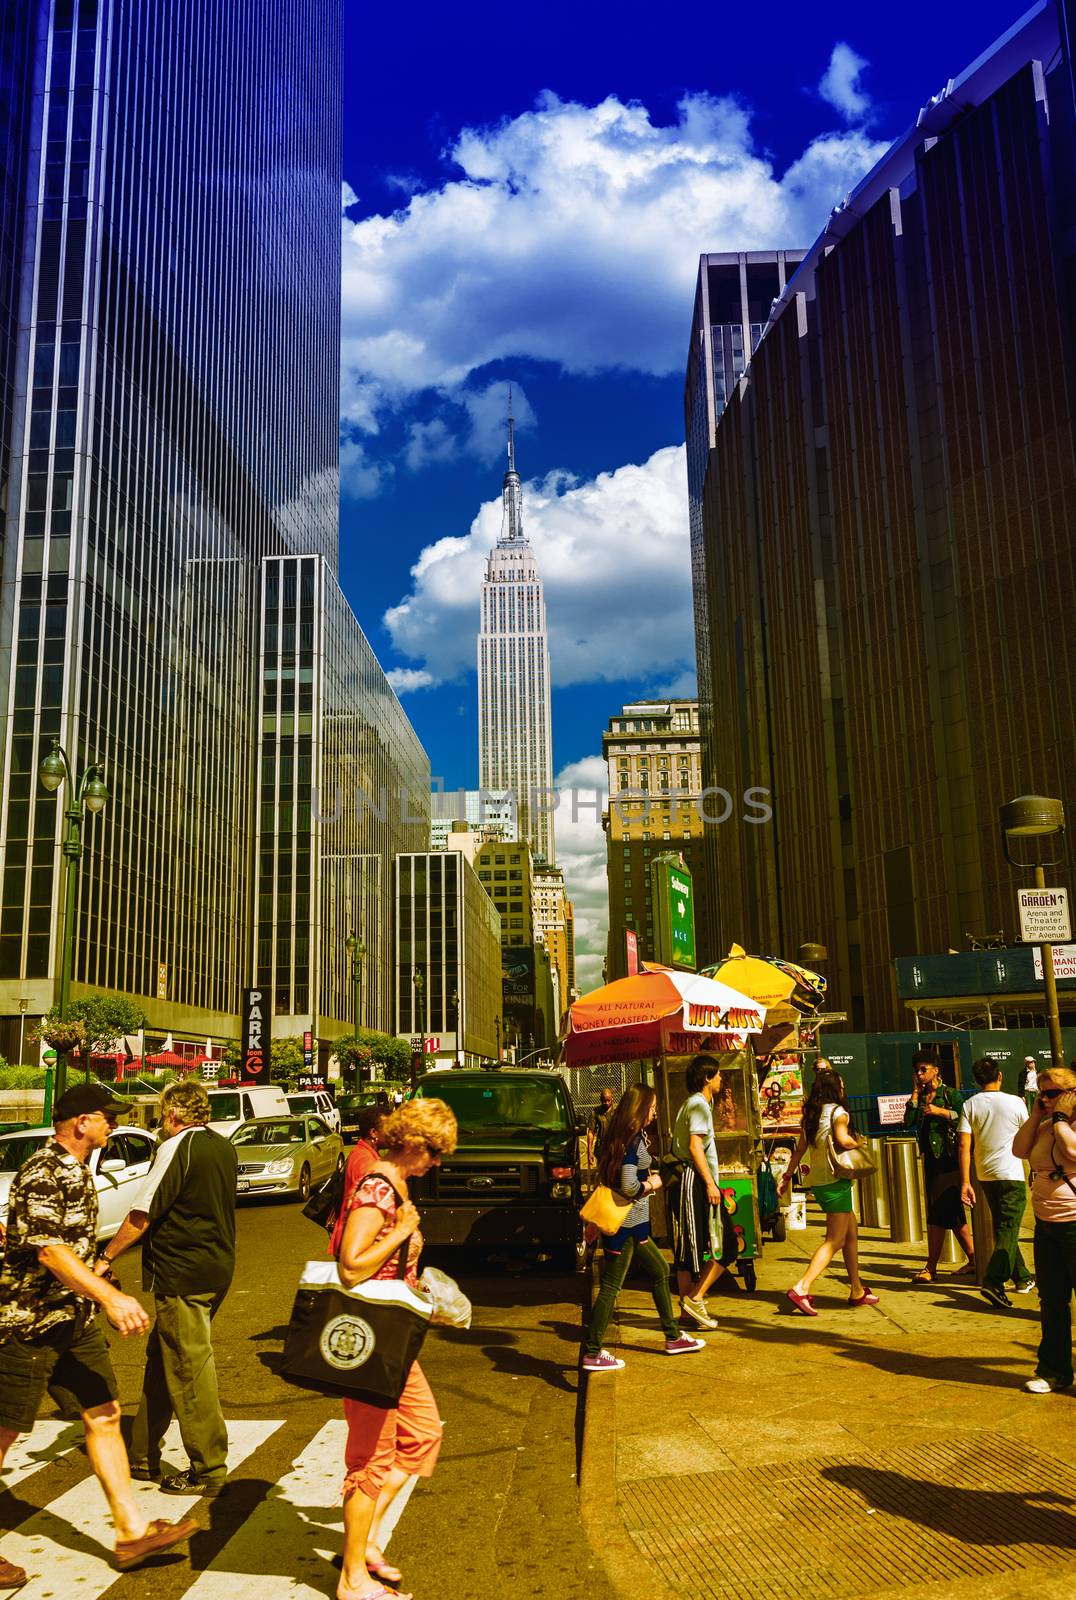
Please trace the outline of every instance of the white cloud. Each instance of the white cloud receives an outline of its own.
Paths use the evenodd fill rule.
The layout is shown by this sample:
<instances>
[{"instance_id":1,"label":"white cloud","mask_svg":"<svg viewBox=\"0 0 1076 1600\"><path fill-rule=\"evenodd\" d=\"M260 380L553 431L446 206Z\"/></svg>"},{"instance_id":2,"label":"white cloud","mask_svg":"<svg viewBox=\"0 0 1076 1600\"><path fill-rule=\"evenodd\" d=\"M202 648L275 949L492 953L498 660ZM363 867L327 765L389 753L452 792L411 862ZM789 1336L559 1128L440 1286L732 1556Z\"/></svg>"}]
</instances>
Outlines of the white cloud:
<instances>
[{"instance_id":1,"label":"white cloud","mask_svg":"<svg viewBox=\"0 0 1076 1600\"><path fill-rule=\"evenodd\" d=\"M455 436L445 421L438 416L427 422L412 422L408 431L408 440L404 455L407 466L413 471L432 463L451 460L456 455L457 443Z\"/></svg>"},{"instance_id":2,"label":"white cloud","mask_svg":"<svg viewBox=\"0 0 1076 1600\"><path fill-rule=\"evenodd\" d=\"M607 801L607 769L602 757L595 755L567 765L556 775L555 784L561 796L554 820L558 864L564 869L567 894L574 904L577 985L584 993L600 985L602 964L605 957L608 922L608 892L605 837L601 823L601 810Z\"/></svg>"},{"instance_id":3,"label":"white cloud","mask_svg":"<svg viewBox=\"0 0 1076 1600\"><path fill-rule=\"evenodd\" d=\"M524 488L524 527L533 546L544 583L550 631L551 674L554 685L621 679L643 682L689 670L695 658L683 446L662 448L640 465L626 465L581 484L559 473ZM487 556L501 529L500 500L484 503L465 537L443 537L422 551L412 571L412 591L383 618L398 651L418 663L437 681L450 680L475 667L479 596Z\"/></svg>"},{"instance_id":4,"label":"white cloud","mask_svg":"<svg viewBox=\"0 0 1076 1600\"><path fill-rule=\"evenodd\" d=\"M861 77L869 63L844 42L838 42L834 46L828 67L818 85L818 91L822 98L835 108L848 123L861 122L872 107L871 96L862 88Z\"/></svg>"},{"instance_id":5,"label":"white cloud","mask_svg":"<svg viewBox=\"0 0 1076 1600\"><path fill-rule=\"evenodd\" d=\"M394 668L389 670L386 675L391 686L398 696L432 686L435 680L425 670L406 668Z\"/></svg>"},{"instance_id":6,"label":"white cloud","mask_svg":"<svg viewBox=\"0 0 1076 1600\"><path fill-rule=\"evenodd\" d=\"M340 445L340 492L346 499L371 499L380 493L387 479L394 470L391 462L372 459L366 446L361 439L343 438Z\"/></svg>"},{"instance_id":7,"label":"white cloud","mask_svg":"<svg viewBox=\"0 0 1076 1600\"><path fill-rule=\"evenodd\" d=\"M755 144L746 108L732 98L685 96L673 126L655 126L645 106L611 97L592 107L544 95L533 110L490 128L464 129L447 155L460 171L439 188L414 194L395 214L342 220L343 410L350 428L376 430L379 417L426 389L457 397L478 368L512 357L549 361L576 375L621 368L662 375L682 369L699 253L706 250L806 246L828 214L885 149L856 130L827 134L814 142L782 177ZM857 92L855 73L846 79L842 113Z\"/></svg>"}]
</instances>

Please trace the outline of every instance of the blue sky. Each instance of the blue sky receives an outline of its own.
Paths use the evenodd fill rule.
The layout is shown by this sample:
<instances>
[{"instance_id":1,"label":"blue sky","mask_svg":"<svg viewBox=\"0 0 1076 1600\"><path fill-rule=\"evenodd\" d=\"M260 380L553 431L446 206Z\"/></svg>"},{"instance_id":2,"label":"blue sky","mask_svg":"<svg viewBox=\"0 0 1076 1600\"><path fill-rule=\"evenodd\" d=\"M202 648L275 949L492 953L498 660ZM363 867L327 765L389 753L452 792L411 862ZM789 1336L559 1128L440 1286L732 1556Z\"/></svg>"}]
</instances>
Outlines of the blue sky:
<instances>
[{"instance_id":1,"label":"blue sky","mask_svg":"<svg viewBox=\"0 0 1076 1600\"><path fill-rule=\"evenodd\" d=\"M564 5L374 8L345 0L342 473L341 564L343 586L441 776L453 787L477 782L474 653L483 552L498 531L505 386L517 387L526 520L545 579L552 640L554 767L569 777L595 777L602 726L624 698L690 686L693 658L683 462L682 378L697 258L703 250L809 245L832 208L931 96L1017 19L1020 7L991 0L949 6L909 0L900 8L844 3L798 6ZM576 841L581 879L598 871L592 830ZM571 827L557 827L569 854Z\"/></svg>"}]
</instances>

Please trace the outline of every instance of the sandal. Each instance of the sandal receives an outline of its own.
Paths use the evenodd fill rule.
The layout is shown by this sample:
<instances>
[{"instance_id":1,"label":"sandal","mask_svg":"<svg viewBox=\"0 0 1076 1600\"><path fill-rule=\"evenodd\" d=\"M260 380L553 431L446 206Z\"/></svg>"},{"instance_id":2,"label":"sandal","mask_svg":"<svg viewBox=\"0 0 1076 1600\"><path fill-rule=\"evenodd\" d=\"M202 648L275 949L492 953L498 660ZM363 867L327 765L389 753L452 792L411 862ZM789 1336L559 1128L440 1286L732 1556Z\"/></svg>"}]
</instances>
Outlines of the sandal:
<instances>
[{"instance_id":1,"label":"sandal","mask_svg":"<svg viewBox=\"0 0 1076 1600\"><path fill-rule=\"evenodd\" d=\"M786 1299L792 1304L796 1311L805 1316L814 1317L819 1314L810 1296L801 1294L792 1289L786 1292Z\"/></svg>"},{"instance_id":2,"label":"sandal","mask_svg":"<svg viewBox=\"0 0 1076 1600\"><path fill-rule=\"evenodd\" d=\"M974 1278L976 1274L976 1267L974 1261L969 1261L965 1266L954 1272L952 1276L956 1278Z\"/></svg>"},{"instance_id":3,"label":"sandal","mask_svg":"<svg viewBox=\"0 0 1076 1600\"><path fill-rule=\"evenodd\" d=\"M924 1267L914 1274L912 1281L918 1283L931 1283L935 1281L936 1275L933 1270L928 1267Z\"/></svg>"},{"instance_id":4,"label":"sandal","mask_svg":"<svg viewBox=\"0 0 1076 1600\"><path fill-rule=\"evenodd\" d=\"M365 1554L365 1563L370 1576L380 1580L384 1583L398 1585L402 1580L402 1572L386 1560L383 1553L375 1548Z\"/></svg>"},{"instance_id":5,"label":"sandal","mask_svg":"<svg viewBox=\"0 0 1076 1600\"><path fill-rule=\"evenodd\" d=\"M861 1296L857 1297L850 1297L847 1304L852 1307L861 1307L875 1305L879 1304L879 1298L867 1285L863 1285L863 1292Z\"/></svg>"},{"instance_id":6,"label":"sandal","mask_svg":"<svg viewBox=\"0 0 1076 1600\"><path fill-rule=\"evenodd\" d=\"M388 1588L383 1585L361 1597L355 1595L354 1600L414 1600L413 1595L403 1593L393 1588ZM347 1595L337 1590L337 1600L350 1600Z\"/></svg>"}]
</instances>

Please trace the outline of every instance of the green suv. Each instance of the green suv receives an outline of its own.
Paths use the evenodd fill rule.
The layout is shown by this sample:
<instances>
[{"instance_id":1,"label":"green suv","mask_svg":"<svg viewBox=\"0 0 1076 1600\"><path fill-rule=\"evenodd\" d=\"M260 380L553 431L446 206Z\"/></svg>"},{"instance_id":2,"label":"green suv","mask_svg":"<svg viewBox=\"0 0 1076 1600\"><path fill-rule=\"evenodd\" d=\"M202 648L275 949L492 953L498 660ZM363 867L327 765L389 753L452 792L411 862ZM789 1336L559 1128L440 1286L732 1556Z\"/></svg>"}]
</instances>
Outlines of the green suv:
<instances>
[{"instance_id":1,"label":"green suv","mask_svg":"<svg viewBox=\"0 0 1076 1600\"><path fill-rule=\"evenodd\" d=\"M550 1070L497 1068L437 1070L422 1077L415 1095L444 1100L458 1119L457 1151L410 1185L412 1196L421 1213L423 1236L430 1245L465 1245L478 1248L535 1247L550 1252L562 1266L577 1267L582 1236L579 1138L586 1126L577 1116L567 1086L560 1076Z\"/></svg>"}]
</instances>

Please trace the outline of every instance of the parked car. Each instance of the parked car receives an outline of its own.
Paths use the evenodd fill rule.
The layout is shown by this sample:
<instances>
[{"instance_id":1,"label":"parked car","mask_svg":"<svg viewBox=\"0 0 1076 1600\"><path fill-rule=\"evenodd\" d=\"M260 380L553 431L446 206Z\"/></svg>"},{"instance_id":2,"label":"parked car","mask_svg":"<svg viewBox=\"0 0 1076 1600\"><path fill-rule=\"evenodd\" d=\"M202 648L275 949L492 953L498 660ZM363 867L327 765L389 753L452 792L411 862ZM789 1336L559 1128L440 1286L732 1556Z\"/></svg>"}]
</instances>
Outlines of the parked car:
<instances>
[{"instance_id":1,"label":"parked car","mask_svg":"<svg viewBox=\"0 0 1076 1600\"><path fill-rule=\"evenodd\" d=\"M578 1213L582 1203L579 1140L586 1124L577 1115L564 1079L546 1069L463 1069L427 1074L420 1080L415 1095L443 1099L456 1115L458 1126L457 1150L429 1172L411 1182L412 1197L421 1212L423 1236L428 1244L486 1247L520 1246L548 1251L564 1265L576 1268L581 1260L582 1226Z\"/></svg>"},{"instance_id":2,"label":"parked car","mask_svg":"<svg viewBox=\"0 0 1076 1600\"><path fill-rule=\"evenodd\" d=\"M331 1131L339 1133L341 1129L341 1115L332 1096L327 1090L302 1090L287 1094L286 1099L291 1113L316 1115L323 1119Z\"/></svg>"},{"instance_id":3,"label":"parked car","mask_svg":"<svg viewBox=\"0 0 1076 1600\"><path fill-rule=\"evenodd\" d=\"M143 1130L124 1126L115 1130L104 1147L91 1153L88 1163L97 1191L99 1214L98 1237L103 1240L111 1239L129 1212L139 1189L140 1181L149 1171L157 1143L156 1136ZM14 1177L21 1165L53 1136L53 1129L46 1127L37 1127L0 1136L0 1216L6 1216L9 1194Z\"/></svg>"},{"instance_id":4,"label":"parked car","mask_svg":"<svg viewBox=\"0 0 1076 1600\"><path fill-rule=\"evenodd\" d=\"M335 1171L343 1167L346 1157L342 1140L320 1117L308 1115L253 1120L243 1123L232 1135L238 1158L237 1194L294 1194L304 1201L309 1197L312 1187L320 1185Z\"/></svg>"},{"instance_id":5,"label":"parked car","mask_svg":"<svg viewBox=\"0 0 1076 1600\"><path fill-rule=\"evenodd\" d=\"M284 1092L278 1085L237 1085L209 1090L210 1114L209 1127L229 1139L245 1121L266 1118L285 1117L289 1116L289 1106Z\"/></svg>"},{"instance_id":6,"label":"parked car","mask_svg":"<svg viewBox=\"0 0 1076 1600\"><path fill-rule=\"evenodd\" d=\"M365 1089L340 1098L337 1103L340 1117L340 1132L344 1139L353 1141L358 1135L358 1113L367 1106L382 1105L387 1111L392 1109L391 1094L385 1085Z\"/></svg>"}]
</instances>

